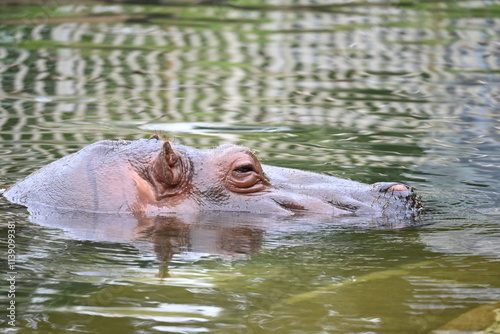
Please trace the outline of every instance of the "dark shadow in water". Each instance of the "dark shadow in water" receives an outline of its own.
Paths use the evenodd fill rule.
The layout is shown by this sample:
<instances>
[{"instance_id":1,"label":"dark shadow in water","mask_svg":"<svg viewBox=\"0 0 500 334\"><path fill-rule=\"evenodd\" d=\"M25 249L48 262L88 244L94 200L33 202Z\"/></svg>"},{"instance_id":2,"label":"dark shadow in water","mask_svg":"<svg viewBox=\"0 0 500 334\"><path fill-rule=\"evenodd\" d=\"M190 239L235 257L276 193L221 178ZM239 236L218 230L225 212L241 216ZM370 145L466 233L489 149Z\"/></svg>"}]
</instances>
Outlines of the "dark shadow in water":
<instances>
[{"instance_id":1,"label":"dark shadow in water","mask_svg":"<svg viewBox=\"0 0 500 334\"><path fill-rule=\"evenodd\" d=\"M131 14L109 15L97 15L88 14L80 16L56 17L42 16L44 17L33 17L17 19L6 19L0 20L1 24L11 25L34 24L52 24L75 23L109 23L107 24L116 23L151 23L153 19L171 19L176 16L173 14Z\"/></svg>"}]
</instances>

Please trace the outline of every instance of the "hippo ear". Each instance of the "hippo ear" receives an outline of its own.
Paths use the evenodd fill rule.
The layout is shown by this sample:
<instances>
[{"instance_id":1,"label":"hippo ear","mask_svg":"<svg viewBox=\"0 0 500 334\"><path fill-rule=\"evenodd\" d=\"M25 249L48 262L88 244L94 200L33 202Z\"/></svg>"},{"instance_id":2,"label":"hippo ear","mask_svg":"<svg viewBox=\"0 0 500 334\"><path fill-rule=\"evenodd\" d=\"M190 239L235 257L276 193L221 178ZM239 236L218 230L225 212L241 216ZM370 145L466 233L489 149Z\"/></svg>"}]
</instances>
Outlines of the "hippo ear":
<instances>
[{"instance_id":1,"label":"hippo ear","mask_svg":"<svg viewBox=\"0 0 500 334\"><path fill-rule=\"evenodd\" d=\"M162 145L161 151L157 156L152 166L151 175L152 180L150 180L153 185L158 200L166 197L175 195L179 192L179 188L184 179L183 174L184 174L182 160L179 154L171 145L167 140Z\"/></svg>"},{"instance_id":2,"label":"hippo ear","mask_svg":"<svg viewBox=\"0 0 500 334\"><path fill-rule=\"evenodd\" d=\"M165 141L162 146L162 151L161 149L160 157L162 157L164 162L169 166L167 167L173 168L179 159L179 154L172 148L171 144L167 141Z\"/></svg>"}]
</instances>

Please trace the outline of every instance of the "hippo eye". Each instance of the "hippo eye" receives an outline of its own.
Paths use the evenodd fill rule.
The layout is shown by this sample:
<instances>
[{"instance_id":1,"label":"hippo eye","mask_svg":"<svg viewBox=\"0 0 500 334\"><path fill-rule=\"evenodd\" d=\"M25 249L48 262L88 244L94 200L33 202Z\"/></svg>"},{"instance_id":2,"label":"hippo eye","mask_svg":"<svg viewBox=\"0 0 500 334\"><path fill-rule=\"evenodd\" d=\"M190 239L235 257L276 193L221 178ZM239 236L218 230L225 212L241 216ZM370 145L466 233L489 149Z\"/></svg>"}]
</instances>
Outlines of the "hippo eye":
<instances>
[{"instance_id":1,"label":"hippo eye","mask_svg":"<svg viewBox=\"0 0 500 334\"><path fill-rule=\"evenodd\" d=\"M226 187L231 191L237 193L242 193L246 194L255 193L264 190L269 184L263 172L259 162L252 155L241 153L239 155L232 164L230 171L226 178Z\"/></svg>"},{"instance_id":2,"label":"hippo eye","mask_svg":"<svg viewBox=\"0 0 500 334\"><path fill-rule=\"evenodd\" d=\"M243 166L241 167L240 167L234 170L234 172L240 173L244 173L253 172L254 170L252 166Z\"/></svg>"}]
</instances>

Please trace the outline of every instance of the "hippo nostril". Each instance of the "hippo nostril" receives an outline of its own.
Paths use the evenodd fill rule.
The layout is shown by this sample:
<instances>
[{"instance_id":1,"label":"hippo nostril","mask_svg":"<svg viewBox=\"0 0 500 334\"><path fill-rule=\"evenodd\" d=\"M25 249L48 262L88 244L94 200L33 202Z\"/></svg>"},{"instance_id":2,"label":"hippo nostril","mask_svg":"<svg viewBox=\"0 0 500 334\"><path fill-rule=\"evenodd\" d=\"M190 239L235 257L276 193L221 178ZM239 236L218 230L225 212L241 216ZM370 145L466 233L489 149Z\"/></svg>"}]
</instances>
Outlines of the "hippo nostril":
<instances>
[{"instance_id":1,"label":"hippo nostril","mask_svg":"<svg viewBox=\"0 0 500 334\"><path fill-rule=\"evenodd\" d=\"M392 191L408 191L409 189L408 187L402 184L396 184L391 186L386 190L387 192Z\"/></svg>"},{"instance_id":2,"label":"hippo nostril","mask_svg":"<svg viewBox=\"0 0 500 334\"><path fill-rule=\"evenodd\" d=\"M387 182L379 182L374 184L373 183L372 188L375 192L376 193L381 193L395 195L406 196L413 193L413 189L412 188L401 183Z\"/></svg>"}]
</instances>

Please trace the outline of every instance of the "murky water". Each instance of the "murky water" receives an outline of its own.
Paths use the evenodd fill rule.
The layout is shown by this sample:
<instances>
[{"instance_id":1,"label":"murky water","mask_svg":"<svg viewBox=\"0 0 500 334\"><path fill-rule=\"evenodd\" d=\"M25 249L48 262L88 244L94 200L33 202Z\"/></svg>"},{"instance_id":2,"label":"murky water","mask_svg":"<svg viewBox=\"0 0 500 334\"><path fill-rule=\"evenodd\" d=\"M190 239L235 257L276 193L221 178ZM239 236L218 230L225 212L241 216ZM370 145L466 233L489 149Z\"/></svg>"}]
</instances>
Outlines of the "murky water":
<instances>
[{"instance_id":1,"label":"murky water","mask_svg":"<svg viewBox=\"0 0 500 334\"><path fill-rule=\"evenodd\" d=\"M0 199L1 268L7 280L10 271L7 259L9 223L15 223L15 299L8 297L9 284L2 284L2 300L16 302L15 326L9 326L6 308L2 305L0 323L11 333L268 333L429 333L469 310L500 300L500 73L500 8L495 1L337 1L327 6L319 2L290 0L214 5L142 5L134 2L70 5L57 1L27 6L0 6L0 188L6 187L44 165L100 139L137 139L158 130L184 144L204 148L229 143L251 146L264 163L327 173L366 182L398 180L416 187L430 211L413 227L394 229L347 225L338 220L237 215L204 215L192 220L174 219L158 221L159 231L154 236L136 233L134 223L125 219L104 227L65 216L35 224L26 210ZM489 327L491 333L499 330L478 320L468 327L462 324L455 329L468 333Z\"/></svg>"}]
</instances>

